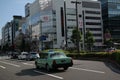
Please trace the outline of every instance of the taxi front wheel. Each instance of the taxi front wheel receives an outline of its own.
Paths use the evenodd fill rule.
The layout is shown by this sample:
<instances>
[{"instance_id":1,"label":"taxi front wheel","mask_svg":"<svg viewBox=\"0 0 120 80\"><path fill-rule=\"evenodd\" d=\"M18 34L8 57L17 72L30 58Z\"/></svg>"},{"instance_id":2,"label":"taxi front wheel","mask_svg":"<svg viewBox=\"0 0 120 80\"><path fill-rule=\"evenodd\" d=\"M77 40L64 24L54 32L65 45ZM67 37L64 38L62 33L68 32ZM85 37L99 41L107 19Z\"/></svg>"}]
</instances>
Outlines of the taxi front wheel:
<instances>
[{"instance_id":1,"label":"taxi front wheel","mask_svg":"<svg viewBox=\"0 0 120 80\"><path fill-rule=\"evenodd\" d=\"M38 67L37 62L35 62L35 65L36 69L39 69L39 65Z\"/></svg>"},{"instance_id":2,"label":"taxi front wheel","mask_svg":"<svg viewBox=\"0 0 120 80\"><path fill-rule=\"evenodd\" d=\"M50 69L50 68L48 64L46 65L46 69L49 73Z\"/></svg>"}]
</instances>

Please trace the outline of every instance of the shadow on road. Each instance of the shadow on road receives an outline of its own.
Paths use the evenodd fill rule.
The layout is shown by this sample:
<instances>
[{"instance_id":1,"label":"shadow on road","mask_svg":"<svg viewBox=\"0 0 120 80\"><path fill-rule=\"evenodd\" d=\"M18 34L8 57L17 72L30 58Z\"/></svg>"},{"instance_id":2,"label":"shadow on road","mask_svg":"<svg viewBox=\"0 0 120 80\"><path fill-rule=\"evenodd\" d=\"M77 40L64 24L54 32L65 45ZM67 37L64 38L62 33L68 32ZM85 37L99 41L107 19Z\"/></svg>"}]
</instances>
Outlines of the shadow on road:
<instances>
[{"instance_id":1,"label":"shadow on road","mask_svg":"<svg viewBox=\"0 0 120 80\"><path fill-rule=\"evenodd\" d=\"M120 74L120 68L116 66L114 66L116 65L108 61L104 61L104 64L114 72L118 74Z\"/></svg>"},{"instance_id":2,"label":"shadow on road","mask_svg":"<svg viewBox=\"0 0 120 80\"><path fill-rule=\"evenodd\" d=\"M43 69L37 69L37 71L39 71L50 74L59 73L65 72L65 70L61 69L52 70L49 72L45 69L41 68Z\"/></svg>"},{"instance_id":3,"label":"shadow on road","mask_svg":"<svg viewBox=\"0 0 120 80\"><path fill-rule=\"evenodd\" d=\"M44 74L39 74L33 71L37 69L33 68L30 68L32 69L26 69L19 71L21 72L16 73L17 76L39 76Z\"/></svg>"},{"instance_id":4,"label":"shadow on road","mask_svg":"<svg viewBox=\"0 0 120 80\"><path fill-rule=\"evenodd\" d=\"M47 74L51 74L64 72L66 71L62 70L56 70L48 72L47 73L46 69L40 69L32 68L30 69L26 69L19 71L21 72L16 73L17 76L39 76ZM36 71L40 72L40 73L34 72ZM46 74L41 74L43 73L45 73ZM41 72L42 72L42 73L41 73Z\"/></svg>"}]
</instances>

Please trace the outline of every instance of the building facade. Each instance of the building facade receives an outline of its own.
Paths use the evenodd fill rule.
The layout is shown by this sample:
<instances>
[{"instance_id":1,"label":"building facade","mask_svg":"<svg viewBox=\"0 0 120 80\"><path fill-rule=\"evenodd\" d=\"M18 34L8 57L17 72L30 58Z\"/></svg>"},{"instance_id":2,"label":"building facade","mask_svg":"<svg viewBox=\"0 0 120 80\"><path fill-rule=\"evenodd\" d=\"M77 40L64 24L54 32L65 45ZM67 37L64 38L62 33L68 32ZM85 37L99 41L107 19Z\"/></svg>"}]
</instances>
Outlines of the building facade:
<instances>
[{"instance_id":1,"label":"building facade","mask_svg":"<svg viewBox=\"0 0 120 80\"><path fill-rule=\"evenodd\" d=\"M76 1L78 2L77 6L77 10L78 24L79 29L82 33L82 44L81 46L84 50L85 48L85 34L87 30L91 30L89 31L93 34L95 41L94 46L97 47L102 46L103 44L103 31L102 18L101 7L101 3L99 1L95 1L81 0L66 0L66 18L67 32L68 46L72 46L72 42L70 40L72 34L71 34L74 27L76 27L76 5L72 3L72 1L76 2Z\"/></svg>"},{"instance_id":2,"label":"building facade","mask_svg":"<svg viewBox=\"0 0 120 80\"><path fill-rule=\"evenodd\" d=\"M7 22L6 24L2 29L2 48L3 46L6 47L7 45L7 48L12 49L12 47L16 45L15 43L15 39L19 33L19 28L22 27L23 22L25 22L25 19L21 16L15 16L17 15L13 16L13 20L11 22Z\"/></svg>"},{"instance_id":3,"label":"building facade","mask_svg":"<svg viewBox=\"0 0 120 80\"><path fill-rule=\"evenodd\" d=\"M107 30L109 30L111 35L111 37L113 41L114 42L118 42L119 44L120 40L120 0L98 0L101 1L102 5L102 10L103 18L104 32L105 34Z\"/></svg>"},{"instance_id":4,"label":"building facade","mask_svg":"<svg viewBox=\"0 0 120 80\"><path fill-rule=\"evenodd\" d=\"M9 44L11 44L12 40L12 32L11 34L12 30L12 27L10 22L6 23L6 24L2 29L2 38L4 45Z\"/></svg>"},{"instance_id":5,"label":"building facade","mask_svg":"<svg viewBox=\"0 0 120 80\"><path fill-rule=\"evenodd\" d=\"M5 50L9 50L10 45L11 47L12 41L12 26L10 22L7 22L3 28L2 29L2 42L1 40L2 44L1 42L1 48Z\"/></svg>"},{"instance_id":6,"label":"building facade","mask_svg":"<svg viewBox=\"0 0 120 80\"><path fill-rule=\"evenodd\" d=\"M72 1L77 1L75 0L44 0L36 0L36 1L30 4L29 3L29 8L25 8L26 12L28 13L29 11L29 16L27 16L28 23L30 28L31 34L32 39L34 39L36 35L38 40L39 40L40 44L39 43L40 48L42 47L47 48L45 47L52 48L58 48L65 47L67 43L67 47L74 47L74 45L71 40L72 30L77 26L76 23L76 9L75 4L72 3ZM82 4L80 4L77 5L78 9L77 8L78 14L77 12L78 20L78 25L79 29L83 34L82 33L83 37L84 37L85 33L88 28L91 32L92 32L94 36L95 42L94 46L102 46L103 42L103 33L102 22L101 7L101 3L98 1L79 0L78 0L76 0ZM84 42L84 38L83 38L83 41L81 46L85 44ZM27 7L28 3L26 6ZM27 10L28 9L30 10ZM84 46L83 47L84 49Z\"/></svg>"}]
</instances>

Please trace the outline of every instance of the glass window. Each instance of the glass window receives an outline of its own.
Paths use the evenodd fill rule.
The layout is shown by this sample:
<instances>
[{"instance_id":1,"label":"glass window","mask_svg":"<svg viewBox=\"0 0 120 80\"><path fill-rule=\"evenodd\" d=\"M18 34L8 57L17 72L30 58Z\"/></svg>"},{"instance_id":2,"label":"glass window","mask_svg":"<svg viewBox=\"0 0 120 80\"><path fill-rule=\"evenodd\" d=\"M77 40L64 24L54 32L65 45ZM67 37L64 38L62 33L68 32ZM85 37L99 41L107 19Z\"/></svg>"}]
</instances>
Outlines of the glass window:
<instances>
[{"instance_id":1,"label":"glass window","mask_svg":"<svg viewBox=\"0 0 120 80\"><path fill-rule=\"evenodd\" d=\"M89 19L96 20L100 20L102 18L100 17L95 17L87 16L84 18Z\"/></svg>"},{"instance_id":2,"label":"glass window","mask_svg":"<svg viewBox=\"0 0 120 80\"><path fill-rule=\"evenodd\" d=\"M50 57L52 58L61 57L65 57L67 56L63 53L56 53L58 52L51 54Z\"/></svg>"},{"instance_id":3,"label":"glass window","mask_svg":"<svg viewBox=\"0 0 120 80\"><path fill-rule=\"evenodd\" d=\"M100 11L90 11L86 10L85 13L92 14L100 14Z\"/></svg>"},{"instance_id":4,"label":"glass window","mask_svg":"<svg viewBox=\"0 0 120 80\"><path fill-rule=\"evenodd\" d=\"M93 36L102 36L102 34L93 34Z\"/></svg>"},{"instance_id":5,"label":"glass window","mask_svg":"<svg viewBox=\"0 0 120 80\"><path fill-rule=\"evenodd\" d=\"M120 1L120 0L108 0L108 2L114 2L119 3Z\"/></svg>"},{"instance_id":6,"label":"glass window","mask_svg":"<svg viewBox=\"0 0 120 80\"><path fill-rule=\"evenodd\" d=\"M97 22L99 23L95 22L86 22L86 25L101 25L101 23Z\"/></svg>"},{"instance_id":7,"label":"glass window","mask_svg":"<svg viewBox=\"0 0 120 80\"><path fill-rule=\"evenodd\" d=\"M109 12L108 10L109 14L115 14L113 15L117 14L116 15L120 14L120 11L116 10L109 10Z\"/></svg>"},{"instance_id":8,"label":"glass window","mask_svg":"<svg viewBox=\"0 0 120 80\"><path fill-rule=\"evenodd\" d=\"M103 29L99 28L85 28L90 30L93 31L101 31Z\"/></svg>"},{"instance_id":9,"label":"glass window","mask_svg":"<svg viewBox=\"0 0 120 80\"><path fill-rule=\"evenodd\" d=\"M67 21L76 21L76 19L67 19Z\"/></svg>"},{"instance_id":10,"label":"glass window","mask_svg":"<svg viewBox=\"0 0 120 80\"><path fill-rule=\"evenodd\" d=\"M95 39L95 42L102 42L102 39Z\"/></svg>"},{"instance_id":11,"label":"glass window","mask_svg":"<svg viewBox=\"0 0 120 80\"><path fill-rule=\"evenodd\" d=\"M67 14L75 15L76 14L76 10L71 8L67 8L66 11Z\"/></svg>"},{"instance_id":12,"label":"glass window","mask_svg":"<svg viewBox=\"0 0 120 80\"><path fill-rule=\"evenodd\" d=\"M89 2L83 1L82 4L83 7L87 8L91 8L100 9L100 3L93 2Z\"/></svg>"},{"instance_id":13,"label":"glass window","mask_svg":"<svg viewBox=\"0 0 120 80\"><path fill-rule=\"evenodd\" d=\"M120 9L120 4L117 4L117 9Z\"/></svg>"},{"instance_id":14,"label":"glass window","mask_svg":"<svg viewBox=\"0 0 120 80\"><path fill-rule=\"evenodd\" d=\"M117 9L117 8L116 4L110 3L108 3L108 8L111 9Z\"/></svg>"},{"instance_id":15,"label":"glass window","mask_svg":"<svg viewBox=\"0 0 120 80\"><path fill-rule=\"evenodd\" d=\"M41 53L40 56L41 59L45 59L48 58L48 54L46 53Z\"/></svg>"}]
</instances>

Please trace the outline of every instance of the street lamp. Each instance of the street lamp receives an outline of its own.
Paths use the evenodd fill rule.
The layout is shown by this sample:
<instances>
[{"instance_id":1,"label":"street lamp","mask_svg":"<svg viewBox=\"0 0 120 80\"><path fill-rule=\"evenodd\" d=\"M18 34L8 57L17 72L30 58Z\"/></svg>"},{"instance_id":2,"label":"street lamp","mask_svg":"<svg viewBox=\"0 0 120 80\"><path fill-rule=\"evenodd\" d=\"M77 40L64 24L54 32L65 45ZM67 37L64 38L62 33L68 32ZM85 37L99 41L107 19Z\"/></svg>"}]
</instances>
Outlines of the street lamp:
<instances>
[{"instance_id":1,"label":"street lamp","mask_svg":"<svg viewBox=\"0 0 120 80\"><path fill-rule=\"evenodd\" d=\"M78 25L78 9L77 5L82 3L80 2L77 1L77 0L75 1L71 1L71 3L75 4L76 12L76 22L77 32L79 30ZM80 52L79 45L79 36L78 35L80 34L77 34L77 46L78 54Z\"/></svg>"}]
</instances>

